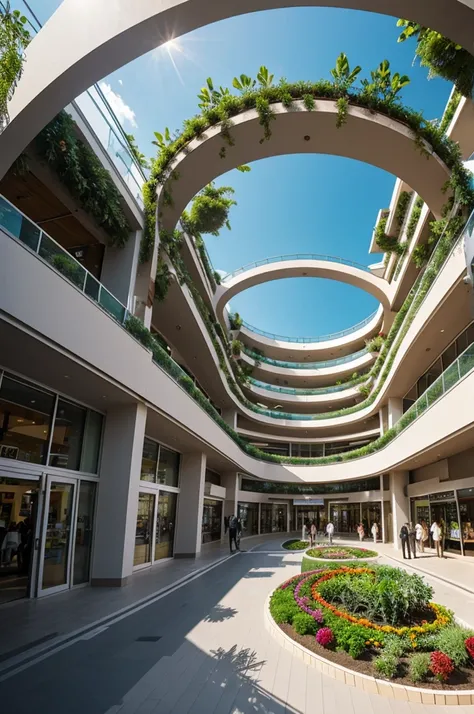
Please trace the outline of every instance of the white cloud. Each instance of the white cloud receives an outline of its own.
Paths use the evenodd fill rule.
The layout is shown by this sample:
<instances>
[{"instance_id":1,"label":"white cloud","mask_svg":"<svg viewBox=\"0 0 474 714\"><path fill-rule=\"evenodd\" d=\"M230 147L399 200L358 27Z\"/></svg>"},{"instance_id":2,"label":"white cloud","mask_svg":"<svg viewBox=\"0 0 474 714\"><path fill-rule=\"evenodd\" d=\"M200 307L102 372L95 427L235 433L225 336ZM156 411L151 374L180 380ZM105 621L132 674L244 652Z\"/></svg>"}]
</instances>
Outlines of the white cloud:
<instances>
[{"instance_id":1,"label":"white cloud","mask_svg":"<svg viewBox=\"0 0 474 714\"><path fill-rule=\"evenodd\" d=\"M120 95L113 91L110 85L105 82L101 82L99 86L104 94L112 109L121 124L123 125L128 122L131 126L135 128L138 126L136 120L135 112L126 104Z\"/></svg>"}]
</instances>

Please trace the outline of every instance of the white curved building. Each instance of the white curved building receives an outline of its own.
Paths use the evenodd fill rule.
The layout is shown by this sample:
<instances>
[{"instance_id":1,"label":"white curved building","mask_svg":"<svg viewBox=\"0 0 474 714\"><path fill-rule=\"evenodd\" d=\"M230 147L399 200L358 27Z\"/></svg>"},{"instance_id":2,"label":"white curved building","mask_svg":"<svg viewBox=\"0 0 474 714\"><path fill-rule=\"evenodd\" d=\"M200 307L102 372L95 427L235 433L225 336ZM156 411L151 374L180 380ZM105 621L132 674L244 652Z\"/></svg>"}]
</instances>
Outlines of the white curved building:
<instances>
[{"instance_id":1,"label":"white curved building","mask_svg":"<svg viewBox=\"0 0 474 714\"><path fill-rule=\"evenodd\" d=\"M170 557L193 557L224 535L225 517L238 513L247 536L270 532L298 531L309 517L321 528L331 519L340 534L352 535L358 522L379 522L381 538L397 547L400 524L408 520L443 518L447 525L446 548L463 556L474 556L474 410L474 330L464 248L471 257L472 217L443 253L436 248L423 270L411 260L415 249L428 243L429 222L441 216L448 167L425 141L423 155L410 127L385 115L350 105L344 131L335 128L336 102L320 99L310 112L298 101L294 112L275 102L272 142L260 142L262 128L254 108L233 116L233 143L221 156L222 125L214 125L175 156L157 190L157 238L147 261L140 262L140 244L145 225L141 188L146 179L126 136L104 109L116 146L111 148L93 129L86 113L102 98L84 94L53 120L54 114L99 77L150 48L160 24L179 17L178 32L253 9L252 3L182 3L178 14L173 3L127 3L115 0L116 19L104 28L102 3L82 3L97 19L94 32L86 37L72 1L66 0L28 49L26 69L10 104L10 123L0 137L0 482L0 538L14 523L23 543L12 570L21 594L40 597L86 584L121 586L139 570ZM178 259L169 251L160 253L170 281L162 301L155 299L154 279L164 230L173 231L187 202L209 181L244 162L290 153L327 153L367 161L398 176L389 208L381 212L387 236L396 237L403 250L368 268L321 256L283 256L237 270L217 284L209 259L194 237L183 232ZM375 313L345 332L311 338L292 339L258 330L226 313L227 301L250 286L287 277L328 277L368 290L381 304ZM110 221L100 220L100 209L63 179L60 146L54 161L48 160L39 132L51 118L96 172L105 169L114 209ZM447 14L443 0L418 1L396 5L462 43L473 9L456 0ZM473 102L461 101L447 132L458 142L464 160L474 153ZM71 43L57 29L77 19L77 42ZM402 225L396 225L396 210L403 193L408 206ZM0 602L8 597L8 578L0 578ZM22 173L12 163L23 150L26 166ZM128 160L125 172L117 161L117 145ZM377 3L368 1L347 6L376 10ZM54 63L48 61L47 46L58 48ZM420 213L412 231L409 220L415 209ZM260 3L259 9L290 3ZM381 252L373 237L369 252Z\"/></svg>"}]
</instances>

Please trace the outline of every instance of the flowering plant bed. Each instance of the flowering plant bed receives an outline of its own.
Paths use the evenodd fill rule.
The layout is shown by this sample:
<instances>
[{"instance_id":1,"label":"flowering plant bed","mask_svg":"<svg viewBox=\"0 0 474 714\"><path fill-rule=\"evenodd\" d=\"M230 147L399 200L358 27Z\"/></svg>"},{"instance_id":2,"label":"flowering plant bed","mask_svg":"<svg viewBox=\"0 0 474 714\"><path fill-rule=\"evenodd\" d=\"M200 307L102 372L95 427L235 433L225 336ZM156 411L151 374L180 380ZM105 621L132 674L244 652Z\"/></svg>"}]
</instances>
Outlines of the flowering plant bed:
<instances>
[{"instance_id":1,"label":"flowering plant bed","mask_svg":"<svg viewBox=\"0 0 474 714\"><path fill-rule=\"evenodd\" d=\"M305 556L306 557L318 560L327 560L348 561L352 560L377 558L378 554L376 551L370 550L364 548L338 545L323 545L317 547L311 548L306 551Z\"/></svg>"},{"instance_id":2,"label":"flowering plant bed","mask_svg":"<svg viewBox=\"0 0 474 714\"><path fill-rule=\"evenodd\" d=\"M296 551L301 550L307 550L309 543L309 541L306 541L293 539L287 541L282 544L282 547L288 550Z\"/></svg>"},{"instance_id":3,"label":"flowering plant bed","mask_svg":"<svg viewBox=\"0 0 474 714\"><path fill-rule=\"evenodd\" d=\"M433 590L421 577L393 567L361 564L350 566L331 564L298 575L285 582L273 592L270 602L270 613L275 623L291 638L319 656L362 674L381 679L388 679L399 684L432 689L474 689L473 632L454 623L453 613L432 601Z\"/></svg>"}]
</instances>

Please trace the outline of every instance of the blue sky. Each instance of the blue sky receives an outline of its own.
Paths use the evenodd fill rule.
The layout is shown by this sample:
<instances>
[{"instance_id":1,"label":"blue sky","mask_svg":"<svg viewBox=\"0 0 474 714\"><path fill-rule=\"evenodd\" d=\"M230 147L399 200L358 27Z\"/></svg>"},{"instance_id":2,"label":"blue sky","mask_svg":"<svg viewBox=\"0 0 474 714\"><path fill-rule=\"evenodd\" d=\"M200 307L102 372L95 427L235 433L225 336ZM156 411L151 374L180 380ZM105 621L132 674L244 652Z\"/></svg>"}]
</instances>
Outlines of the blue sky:
<instances>
[{"instance_id":1,"label":"blue sky","mask_svg":"<svg viewBox=\"0 0 474 714\"><path fill-rule=\"evenodd\" d=\"M397 44L398 29L394 18L354 11L322 8L292 8L248 15L217 23L184 36L171 48L159 48L115 72L103 80L119 98L117 106L125 130L134 134L142 151L151 156L153 131L180 128L182 120L198 112L196 95L209 75L216 85L231 86L233 76L244 73L255 76L260 65L265 64L277 78L316 80L328 76L338 54L344 50L352 65L361 64L365 76L385 58L389 59L393 70L408 74L412 81L403 93L403 101L432 119L441 115L450 91L450 85L440 79L428 81L426 70L413 65L414 43ZM371 166L343 158L320 155L275 158L253 163L251 173L230 172L216 182L233 185L238 206L231 213L232 231L222 230L220 237L206 236L206 243L215 268L229 272L242 265L274 255L300 253L320 253L347 258L366 265L379 259L366 253L378 209L388 205L394 182L393 176ZM238 310L246 321L263 329L289 336L312 336L344 329L364 318L377 307L375 300L360 290L331 281L303 278L272 282L249 290L232 300L232 308ZM58 0L28 0L43 23L59 4ZM22 9L22 0L16 0L15 6Z\"/></svg>"}]
</instances>

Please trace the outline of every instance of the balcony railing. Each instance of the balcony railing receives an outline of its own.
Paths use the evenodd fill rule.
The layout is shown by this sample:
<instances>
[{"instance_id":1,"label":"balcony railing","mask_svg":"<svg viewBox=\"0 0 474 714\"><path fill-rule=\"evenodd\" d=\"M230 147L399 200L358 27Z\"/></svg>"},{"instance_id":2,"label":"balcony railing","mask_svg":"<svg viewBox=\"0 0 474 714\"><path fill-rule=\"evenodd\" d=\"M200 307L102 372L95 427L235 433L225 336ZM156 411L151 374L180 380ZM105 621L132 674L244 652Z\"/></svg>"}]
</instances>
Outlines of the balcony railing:
<instances>
[{"instance_id":1,"label":"balcony railing","mask_svg":"<svg viewBox=\"0 0 474 714\"><path fill-rule=\"evenodd\" d=\"M287 362L270 358L259 354L244 346L244 352L245 354L258 362L264 362L264 363L279 367L293 369L313 369L315 370L328 367L332 367L350 362L368 354L367 347L357 352L336 359L317 362Z\"/></svg>"},{"instance_id":2,"label":"balcony railing","mask_svg":"<svg viewBox=\"0 0 474 714\"><path fill-rule=\"evenodd\" d=\"M372 322L379 313L380 308L366 318L358 323L344 330L333 333L315 337L296 337L285 336L265 331L255 327L244 321L242 323L243 327L250 331L265 337L276 340L285 342L306 344L311 343L318 343L336 339L349 335L359 330ZM380 316L382 314L380 310Z\"/></svg>"},{"instance_id":3,"label":"balcony railing","mask_svg":"<svg viewBox=\"0 0 474 714\"><path fill-rule=\"evenodd\" d=\"M359 380L355 382L350 381L339 385L309 389L299 388L281 387L256 380L252 378L249 378L249 383L258 388L282 394L288 394L298 396L320 395L341 392L352 388L362 383Z\"/></svg>"},{"instance_id":4,"label":"balcony railing","mask_svg":"<svg viewBox=\"0 0 474 714\"><path fill-rule=\"evenodd\" d=\"M223 283L230 280L240 274L254 268L269 264L288 261L299 260L313 260L337 263L353 267L368 272L369 268L366 266L353 261L344 259L340 257L323 254L302 254L296 254L282 255L271 257L250 263L233 271L222 278Z\"/></svg>"},{"instance_id":5,"label":"balcony railing","mask_svg":"<svg viewBox=\"0 0 474 714\"><path fill-rule=\"evenodd\" d=\"M120 323L124 323L127 316L127 308L79 262L66 250L58 243L2 196L0 196L0 227L3 231L23 244L80 290Z\"/></svg>"}]
</instances>

